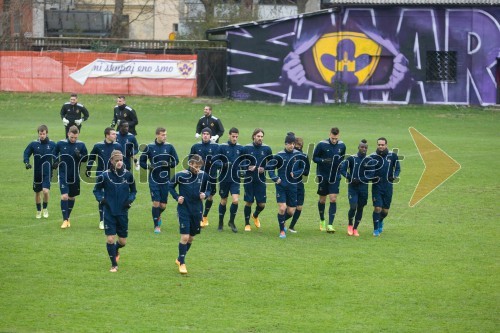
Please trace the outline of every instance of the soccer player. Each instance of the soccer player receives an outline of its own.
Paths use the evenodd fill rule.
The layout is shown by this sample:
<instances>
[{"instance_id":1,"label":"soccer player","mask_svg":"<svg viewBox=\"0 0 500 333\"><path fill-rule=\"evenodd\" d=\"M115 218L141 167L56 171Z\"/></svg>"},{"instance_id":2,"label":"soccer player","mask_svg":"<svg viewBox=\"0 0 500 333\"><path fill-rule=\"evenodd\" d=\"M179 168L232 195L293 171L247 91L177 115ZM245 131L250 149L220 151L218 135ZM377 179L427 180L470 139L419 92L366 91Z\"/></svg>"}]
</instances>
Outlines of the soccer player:
<instances>
[{"instance_id":1,"label":"soccer player","mask_svg":"<svg viewBox=\"0 0 500 333\"><path fill-rule=\"evenodd\" d=\"M110 162L111 154L114 150L118 150L123 151L122 146L116 142L116 132L113 128L107 127L104 132L105 139L101 142L96 143L93 148L89 155L86 168L86 176L91 178L91 169L94 162L97 158L97 162L96 177L101 176L99 175L110 167ZM100 219L99 225L99 229L104 230L103 208L100 202L98 207Z\"/></svg>"},{"instance_id":2,"label":"soccer player","mask_svg":"<svg viewBox=\"0 0 500 333\"><path fill-rule=\"evenodd\" d=\"M185 262L185 258L191 246L195 236L200 233L200 224L203 207L203 200L207 198L210 193L208 182L208 176L205 172L201 170L203 165L203 158L199 155L195 154L188 160L189 168L175 174L169 185L169 190L173 198L178 202L177 213L179 221L180 239L178 246L178 257L175 261L181 274L187 274L187 270ZM174 189L178 184L178 192Z\"/></svg>"},{"instance_id":3,"label":"soccer player","mask_svg":"<svg viewBox=\"0 0 500 333\"><path fill-rule=\"evenodd\" d=\"M156 129L156 137L154 142L148 144L140 156L140 166L144 169L150 169L148 180L152 203L152 216L154 227L154 233L159 234L161 231L162 220L161 215L166 208L168 197L170 174L170 169L175 167L179 162L178 156L175 149L171 144L167 142L167 130L161 126Z\"/></svg>"},{"instance_id":4,"label":"soccer player","mask_svg":"<svg viewBox=\"0 0 500 333\"><path fill-rule=\"evenodd\" d=\"M243 151L243 147L238 143L239 131L238 129L233 127L229 131L229 138L227 142L219 145L219 158L222 162L222 166L219 178L219 192L221 199L219 206L219 225L218 230L222 232L224 218L226 211L228 198L230 193L232 201L230 207L230 216L228 225L235 234L238 231L234 223L238 208L238 204L240 192L240 168L241 158Z\"/></svg>"},{"instance_id":5,"label":"soccer player","mask_svg":"<svg viewBox=\"0 0 500 333\"><path fill-rule=\"evenodd\" d=\"M220 119L212 115L212 107L207 105L204 108L204 116L201 117L198 122L196 128L195 138L199 139L202 135L202 130L207 127L211 129L212 133L211 141L214 143L218 143L219 139L224 133L224 128Z\"/></svg>"},{"instance_id":6,"label":"soccer player","mask_svg":"<svg viewBox=\"0 0 500 333\"><path fill-rule=\"evenodd\" d=\"M36 218L40 219L43 213L44 218L49 218L48 206L50 194L50 181L52 174L53 152L56 144L48 138L48 127L45 125L40 125L37 129L38 135L38 139L29 144L24 151L23 156L23 161L27 170L33 168L29 161L31 155L33 155L34 162L33 175L34 173L33 184L33 191L35 192ZM43 207L42 204L42 194L43 196Z\"/></svg>"},{"instance_id":7,"label":"soccer player","mask_svg":"<svg viewBox=\"0 0 500 333\"><path fill-rule=\"evenodd\" d=\"M104 226L106 238L106 247L111 263L110 272L118 272L118 263L120 256L119 249L125 247L128 234L128 211L136 197L136 185L132 173L124 168L123 155L121 150L114 150L111 154L109 169L100 174L97 178L96 184L93 192L96 199L103 208ZM115 239L118 235L118 240Z\"/></svg>"},{"instance_id":8,"label":"soccer player","mask_svg":"<svg viewBox=\"0 0 500 333\"><path fill-rule=\"evenodd\" d=\"M266 203L266 181L265 170L267 164L272 158L273 153L270 147L263 143L264 136L264 132L262 128L257 128L253 131L252 138L252 143L248 144L244 146L244 159L241 166L245 169L244 186L244 197L245 205L244 209L245 227L245 231L251 231L250 222L250 214L256 227L260 229L260 223L259 214L264 210ZM254 200L257 203L253 215L251 211Z\"/></svg>"},{"instance_id":9,"label":"soccer player","mask_svg":"<svg viewBox=\"0 0 500 333\"><path fill-rule=\"evenodd\" d=\"M219 148L218 144L211 140L213 132L210 128L206 127L201 131L202 135L202 141L194 144L191 148L189 158L196 154L201 156L205 162L201 169L208 175L209 179L210 194L209 195L205 202L205 207L202 218L201 227L209 226L208 215L213 203L213 195L215 195L216 191L217 169L220 164L217 160L217 156L219 153Z\"/></svg>"},{"instance_id":10,"label":"soccer player","mask_svg":"<svg viewBox=\"0 0 500 333\"><path fill-rule=\"evenodd\" d=\"M326 229L327 233L334 233L333 223L337 209L336 201L339 190L341 175L339 171L340 164L342 163L346 150L345 144L340 139L340 132L337 127L333 127L330 131L329 138L318 143L313 154L313 161L317 164L318 188L317 194L319 195L318 208L320 219L320 231L325 230L325 217L324 217L326 202L326 197L328 194L330 202L328 216L329 216L328 225Z\"/></svg>"},{"instance_id":11,"label":"soccer player","mask_svg":"<svg viewBox=\"0 0 500 333\"><path fill-rule=\"evenodd\" d=\"M285 146L283 150L274 155L272 161L268 163L266 169L268 169L270 178L275 182L276 192L276 198L278 205L278 212L277 217L280 231L279 238L286 238L286 230L285 226L286 220L294 215L297 204L297 184L301 178L305 168L305 162L301 153L294 149L296 139L293 133L289 132L285 138ZM277 175L275 171L277 169Z\"/></svg>"},{"instance_id":12,"label":"soccer player","mask_svg":"<svg viewBox=\"0 0 500 333\"><path fill-rule=\"evenodd\" d=\"M295 137L295 149L302 154L301 158L303 159L305 164L304 171L302 175L298 180L297 185L297 206L292 218L290 225L288 229L290 233L296 233L295 226L301 214L305 198L305 194L304 177L307 177L309 175L310 167L310 162L308 156L302 152L304 142L301 137Z\"/></svg>"},{"instance_id":13,"label":"soccer player","mask_svg":"<svg viewBox=\"0 0 500 333\"><path fill-rule=\"evenodd\" d=\"M89 118L89 113L83 104L78 103L78 94L71 94L69 102L66 102L62 107L60 111L60 115L64 126L65 126L66 138L68 137L68 133L69 129L73 126L77 126L78 130L81 131L81 124Z\"/></svg>"},{"instance_id":14,"label":"soccer player","mask_svg":"<svg viewBox=\"0 0 500 333\"><path fill-rule=\"evenodd\" d=\"M110 127L115 128L115 125L119 130L120 122L127 121L129 125L129 132L136 136L137 136L136 127L138 124L138 118L135 110L131 107L126 104L125 96L122 95L117 97L117 105L115 105L113 112L113 118Z\"/></svg>"},{"instance_id":15,"label":"soccer player","mask_svg":"<svg viewBox=\"0 0 500 333\"><path fill-rule=\"evenodd\" d=\"M401 169L397 154L394 152L388 152L387 140L384 136L377 139L377 150L369 156L376 161L374 164L374 177L372 185L372 197L374 209L373 214L373 220L374 230L373 234L376 238L383 232L384 220L388 214L392 200L393 192L393 184L398 182Z\"/></svg>"},{"instance_id":16,"label":"soccer player","mask_svg":"<svg viewBox=\"0 0 500 333\"><path fill-rule=\"evenodd\" d=\"M72 126L67 133L68 138L60 141L56 145L54 152L54 155L57 161L53 164L53 168L59 168L59 184L61 195L61 209L63 221L61 228L65 229L70 227L70 216L75 203L76 196L80 195L80 176L79 169L81 161L88 156L88 152L84 142L78 141L79 131L77 126Z\"/></svg>"},{"instance_id":17,"label":"soccer player","mask_svg":"<svg viewBox=\"0 0 500 333\"><path fill-rule=\"evenodd\" d=\"M367 153L368 145L366 140L362 139L358 146L358 153L355 155L348 156L341 167L341 173L349 183L348 188L348 195L350 207L348 214L348 223L347 234L350 236L354 236L359 237L358 227L362 219L363 214L363 210L367 203L368 195L368 182L372 177L373 169L373 165L371 157L366 155Z\"/></svg>"},{"instance_id":18,"label":"soccer player","mask_svg":"<svg viewBox=\"0 0 500 333\"><path fill-rule=\"evenodd\" d=\"M138 152L139 146L137 140L133 134L129 132L129 125L127 121L120 122L119 130L116 135L116 140L122 147L122 152L124 156L124 160L125 166L128 170L132 170L132 160Z\"/></svg>"}]
</instances>

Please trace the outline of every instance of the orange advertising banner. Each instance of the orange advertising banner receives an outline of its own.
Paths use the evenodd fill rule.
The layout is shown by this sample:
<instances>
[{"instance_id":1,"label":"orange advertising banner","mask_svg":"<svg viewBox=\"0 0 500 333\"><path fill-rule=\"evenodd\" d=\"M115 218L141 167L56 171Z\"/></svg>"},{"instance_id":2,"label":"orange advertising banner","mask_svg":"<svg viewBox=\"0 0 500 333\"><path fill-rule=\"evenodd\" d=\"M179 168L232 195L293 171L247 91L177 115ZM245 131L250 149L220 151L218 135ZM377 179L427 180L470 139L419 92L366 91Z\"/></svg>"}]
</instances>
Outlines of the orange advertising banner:
<instances>
[{"instance_id":1,"label":"orange advertising banner","mask_svg":"<svg viewBox=\"0 0 500 333\"><path fill-rule=\"evenodd\" d=\"M118 54L87 52L64 52L56 51L46 52L16 51L0 51L0 91L29 92L73 92L85 94L115 94L138 95L196 97L196 55L188 55ZM119 64L128 68L135 64L136 75L110 74L102 73L108 64ZM144 69L150 69L150 75L143 74L137 72L149 72ZM171 75L176 71L181 75ZM112 69L117 67L109 65ZM82 72L85 77L81 79ZM164 71L165 75L160 74Z\"/></svg>"}]
</instances>

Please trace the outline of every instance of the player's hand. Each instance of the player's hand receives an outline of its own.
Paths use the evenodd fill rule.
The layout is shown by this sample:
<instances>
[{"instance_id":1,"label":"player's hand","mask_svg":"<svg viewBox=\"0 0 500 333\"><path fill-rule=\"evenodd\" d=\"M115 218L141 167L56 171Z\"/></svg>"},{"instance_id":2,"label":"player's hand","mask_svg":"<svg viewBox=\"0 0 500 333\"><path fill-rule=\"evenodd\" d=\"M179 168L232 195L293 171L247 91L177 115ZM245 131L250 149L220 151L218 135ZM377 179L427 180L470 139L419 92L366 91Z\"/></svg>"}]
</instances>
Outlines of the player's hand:
<instances>
[{"instance_id":1,"label":"player's hand","mask_svg":"<svg viewBox=\"0 0 500 333\"><path fill-rule=\"evenodd\" d=\"M110 127L114 129L116 124L114 123L116 122L112 122L110 125Z\"/></svg>"},{"instance_id":2,"label":"player's hand","mask_svg":"<svg viewBox=\"0 0 500 333\"><path fill-rule=\"evenodd\" d=\"M167 168L165 167L169 167L169 163L166 161L162 161L160 162L161 166Z\"/></svg>"},{"instance_id":3,"label":"player's hand","mask_svg":"<svg viewBox=\"0 0 500 333\"><path fill-rule=\"evenodd\" d=\"M397 183L399 180L399 178L397 177L389 176L388 178L389 182L393 183Z\"/></svg>"},{"instance_id":4,"label":"player's hand","mask_svg":"<svg viewBox=\"0 0 500 333\"><path fill-rule=\"evenodd\" d=\"M54 170L58 168L59 164L59 162L57 161L52 164L52 169L54 169Z\"/></svg>"},{"instance_id":5,"label":"player's hand","mask_svg":"<svg viewBox=\"0 0 500 333\"><path fill-rule=\"evenodd\" d=\"M376 177L372 178L372 183L378 183L380 181L380 177L378 176L374 176Z\"/></svg>"},{"instance_id":6,"label":"player's hand","mask_svg":"<svg viewBox=\"0 0 500 333\"><path fill-rule=\"evenodd\" d=\"M149 163L148 168L151 172L154 168L155 167L151 164L150 165Z\"/></svg>"},{"instance_id":7,"label":"player's hand","mask_svg":"<svg viewBox=\"0 0 500 333\"><path fill-rule=\"evenodd\" d=\"M360 180L355 178L351 180L351 184L354 185L358 185L360 184Z\"/></svg>"},{"instance_id":8,"label":"player's hand","mask_svg":"<svg viewBox=\"0 0 500 333\"><path fill-rule=\"evenodd\" d=\"M258 173L262 173L260 174L264 173L265 170L264 167L259 167L258 169Z\"/></svg>"},{"instance_id":9,"label":"player's hand","mask_svg":"<svg viewBox=\"0 0 500 333\"><path fill-rule=\"evenodd\" d=\"M116 123L116 128L119 129L121 121L122 120L118 120Z\"/></svg>"},{"instance_id":10,"label":"player's hand","mask_svg":"<svg viewBox=\"0 0 500 333\"><path fill-rule=\"evenodd\" d=\"M76 148L75 147L74 154L75 152L75 157L78 159L82 158L81 157L80 151Z\"/></svg>"},{"instance_id":11,"label":"player's hand","mask_svg":"<svg viewBox=\"0 0 500 333\"><path fill-rule=\"evenodd\" d=\"M78 126L82 124L83 120L81 119L77 119L76 121L75 119L75 124Z\"/></svg>"},{"instance_id":12,"label":"player's hand","mask_svg":"<svg viewBox=\"0 0 500 333\"><path fill-rule=\"evenodd\" d=\"M279 178L276 180L276 184L280 184L282 182L281 178Z\"/></svg>"},{"instance_id":13,"label":"player's hand","mask_svg":"<svg viewBox=\"0 0 500 333\"><path fill-rule=\"evenodd\" d=\"M32 168L32 165L28 162L29 163L25 163L25 167L27 170Z\"/></svg>"},{"instance_id":14,"label":"player's hand","mask_svg":"<svg viewBox=\"0 0 500 333\"><path fill-rule=\"evenodd\" d=\"M202 136L198 133L195 133L195 138L197 139L201 137Z\"/></svg>"},{"instance_id":15,"label":"player's hand","mask_svg":"<svg viewBox=\"0 0 500 333\"><path fill-rule=\"evenodd\" d=\"M216 142L219 138L219 136L217 135L213 136L210 138L210 140L212 143L216 143Z\"/></svg>"},{"instance_id":16,"label":"player's hand","mask_svg":"<svg viewBox=\"0 0 500 333\"><path fill-rule=\"evenodd\" d=\"M91 170L89 169L87 169L85 173L86 176L90 178L91 176Z\"/></svg>"},{"instance_id":17,"label":"player's hand","mask_svg":"<svg viewBox=\"0 0 500 333\"><path fill-rule=\"evenodd\" d=\"M201 192L200 195L200 199L203 200L206 198L206 194L203 192Z\"/></svg>"},{"instance_id":18,"label":"player's hand","mask_svg":"<svg viewBox=\"0 0 500 333\"><path fill-rule=\"evenodd\" d=\"M69 120L65 118L63 118L62 121L64 126L67 126L69 124Z\"/></svg>"},{"instance_id":19,"label":"player's hand","mask_svg":"<svg viewBox=\"0 0 500 333\"><path fill-rule=\"evenodd\" d=\"M248 167L248 170L253 172L255 170L256 166L254 165L252 165Z\"/></svg>"},{"instance_id":20,"label":"player's hand","mask_svg":"<svg viewBox=\"0 0 500 333\"><path fill-rule=\"evenodd\" d=\"M107 200L104 198L98 203L103 206L107 204Z\"/></svg>"},{"instance_id":21,"label":"player's hand","mask_svg":"<svg viewBox=\"0 0 500 333\"><path fill-rule=\"evenodd\" d=\"M133 203L129 200L127 200L123 206L123 208L127 209L131 208L132 204Z\"/></svg>"},{"instance_id":22,"label":"player's hand","mask_svg":"<svg viewBox=\"0 0 500 333\"><path fill-rule=\"evenodd\" d=\"M328 164L332 163L333 159L332 161L332 158L325 158L327 159L322 159L322 163Z\"/></svg>"},{"instance_id":23,"label":"player's hand","mask_svg":"<svg viewBox=\"0 0 500 333\"><path fill-rule=\"evenodd\" d=\"M183 196L179 196L177 200L177 201L179 204L183 204L184 200L184 197Z\"/></svg>"}]
</instances>

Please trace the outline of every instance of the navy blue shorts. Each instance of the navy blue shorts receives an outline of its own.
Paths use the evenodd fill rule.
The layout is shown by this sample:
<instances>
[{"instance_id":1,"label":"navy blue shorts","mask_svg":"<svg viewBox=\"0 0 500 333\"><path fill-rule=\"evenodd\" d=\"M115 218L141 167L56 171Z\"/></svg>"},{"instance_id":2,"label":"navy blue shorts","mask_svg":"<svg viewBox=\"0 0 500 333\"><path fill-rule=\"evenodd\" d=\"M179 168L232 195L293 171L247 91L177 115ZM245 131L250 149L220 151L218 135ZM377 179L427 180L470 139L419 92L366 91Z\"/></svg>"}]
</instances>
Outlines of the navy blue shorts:
<instances>
[{"instance_id":1,"label":"navy blue shorts","mask_svg":"<svg viewBox=\"0 0 500 333\"><path fill-rule=\"evenodd\" d=\"M112 215L110 211L105 207L103 211L103 215L104 227L105 235L109 236L110 235L117 235L121 238L128 238L128 215Z\"/></svg>"},{"instance_id":2,"label":"navy blue shorts","mask_svg":"<svg viewBox=\"0 0 500 333\"><path fill-rule=\"evenodd\" d=\"M328 181L327 177L322 177L322 179L318 186L317 194L321 196L326 196L330 194L339 194L340 178L333 182Z\"/></svg>"},{"instance_id":3,"label":"navy blue shorts","mask_svg":"<svg viewBox=\"0 0 500 333\"><path fill-rule=\"evenodd\" d=\"M275 184L276 190L276 197L277 203L286 203L287 207L296 207L297 205L297 189L295 185L290 185L284 186L280 184Z\"/></svg>"},{"instance_id":4,"label":"navy blue shorts","mask_svg":"<svg viewBox=\"0 0 500 333\"><path fill-rule=\"evenodd\" d=\"M189 212L183 207L179 207L183 205L178 205L177 213L178 217L179 225L179 230L180 234L189 234L190 236L194 236L200 234L201 230L200 223L202 219L202 211L193 212Z\"/></svg>"},{"instance_id":5,"label":"navy blue shorts","mask_svg":"<svg viewBox=\"0 0 500 333\"><path fill-rule=\"evenodd\" d=\"M60 181L59 185L61 194L66 194L70 197L75 197L79 195L80 195L80 182L79 180L67 183L68 182L62 181L60 179Z\"/></svg>"},{"instance_id":6,"label":"navy blue shorts","mask_svg":"<svg viewBox=\"0 0 500 333\"><path fill-rule=\"evenodd\" d=\"M154 201L162 203L167 203L168 201L168 184L149 183L150 193L152 201Z\"/></svg>"},{"instance_id":7,"label":"navy blue shorts","mask_svg":"<svg viewBox=\"0 0 500 333\"><path fill-rule=\"evenodd\" d=\"M264 182L258 181L254 181L256 182L245 183L244 186L244 201L246 202L253 203L255 199L256 203L266 203L267 196L266 195L266 185Z\"/></svg>"},{"instance_id":8,"label":"navy blue shorts","mask_svg":"<svg viewBox=\"0 0 500 333\"><path fill-rule=\"evenodd\" d=\"M44 188L49 189L50 189L51 185L51 173L50 171L47 175L45 172L42 176L42 173L38 173L34 174L33 187L33 191L35 192L39 192L43 190Z\"/></svg>"},{"instance_id":9,"label":"navy blue shorts","mask_svg":"<svg viewBox=\"0 0 500 333\"><path fill-rule=\"evenodd\" d=\"M229 193L234 194L240 194L240 183L233 182L231 181L226 181L228 182L223 182L219 183L219 194L221 198L227 198L229 195Z\"/></svg>"},{"instance_id":10,"label":"navy blue shorts","mask_svg":"<svg viewBox=\"0 0 500 333\"><path fill-rule=\"evenodd\" d=\"M352 205L364 206L367 204L368 194L368 185L366 184L361 184L359 185L349 185L348 188L348 195L349 203Z\"/></svg>"},{"instance_id":11,"label":"navy blue shorts","mask_svg":"<svg viewBox=\"0 0 500 333\"><path fill-rule=\"evenodd\" d=\"M297 206L301 206L304 204L305 198L305 187L303 183L301 182L299 183L297 183Z\"/></svg>"},{"instance_id":12,"label":"navy blue shorts","mask_svg":"<svg viewBox=\"0 0 500 333\"><path fill-rule=\"evenodd\" d=\"M389 209L392 201L393 189L393 185L391 184L374 184L372 187L372 194L373 206L376 207L381 207L385 209Z\"/></svg>"}]
</instances>

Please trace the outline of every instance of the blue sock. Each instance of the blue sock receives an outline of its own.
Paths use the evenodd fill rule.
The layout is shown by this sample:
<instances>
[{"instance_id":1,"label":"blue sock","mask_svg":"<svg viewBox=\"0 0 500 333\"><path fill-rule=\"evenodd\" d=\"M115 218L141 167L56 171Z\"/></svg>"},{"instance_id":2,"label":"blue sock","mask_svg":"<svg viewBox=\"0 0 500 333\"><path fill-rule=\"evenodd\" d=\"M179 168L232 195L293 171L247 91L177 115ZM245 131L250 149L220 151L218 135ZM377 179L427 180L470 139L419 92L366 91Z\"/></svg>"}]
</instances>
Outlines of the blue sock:
<instances>
[{"instance_id":1,"label":"blue sock","mask_svg":"<svg viewBox=\"0 0 500 333\"><path fill-rule=\"evenodd\" d=\"M119 241L116 241L115 245L114 243L117 252L116 252L117 254L119 249L124 247L125 245L120 244Z\"/></svg>"},{"instance_id":2,"label":"blue sock","mask_svg":"<svg viewBox=\"0 0 500 333\"><path fill-rule=\"evenodd\" d=\"M256 208L253 214L253 217L257 218L262 211L263 211L265 207L262 207L257 204Z\"/></svg>"},{"instance_id":3,"label":"blue sock","mask_svg":"<svg viewBox=\"0 0 500 333\"><path fill-rule=\"evenodd\" d=\"M203 212L203 217L207 217L208 214L210 210L213 203L213 200L206 200L205 205L204 214Z\"/></svg>"},{"instance_id":4,"label":"blue sock","mask_svg":"<svg viewBox=\"0 0 500 333\"><path fill-rule=\"evenodd\" d=\"M334 219L335 219L335 215L337 210L337 206L336 202L332 202L334 203L330 203L329 210L329 224L332 225L333 225Z\"/></svg>"},{"instance_id":5,"label":"blue sock","mask_svg":"<svg viewBox=\"0 0 500 333\"><path fill-rule=\"evenodd\" d=\"M69 211L68 204L68 200L61 200L60 203L62 215L63 220L67 220L69 218L68 209Z\"/></svg>"},{"instance_id":6,"label":"blue sock","mask_svg":"<svg viewBox=\"0 0 500 333\"><path fill-rule=\"evenodd\" d=\"M115 244L110 244L106 243L107 250L109 257L111 261L111 265L113 266L117 266L116 257L116 248Z\"/></svg>"},{"instance_id":7,"label":"blue sock","mask_svg":"<svg viewBox=\"0 0 500 333\"><path fill-rule=\"evenodd\" d=\"M49 202L43 202L43 209L47 209L48 203Z\"/></svg>"},{"instance_id":8,"label":"blue sock","mask_svg":"<svg viewBox=\"0 0 500 333\"><path fill-rule=\"evenodd\" d=\"M245 224L248 225L250 220L251 208L251 206L246 206L245 204L244 210L244 214Z\"/></svg>"},{"instance_id":9,"label":"blue sock","mask_svg":"<svg viewBox=\"0 0 500 333\"><path fill-rule=\"evenodd\" d=\"M373 222L374 230L378 230L378 228L380 217L380 213L373 212L372 217L373 215Z\"/></svg>"},{"instance_id":10,"label":"blue sock","mask_svg":"<svg viewBox=\"0 0 500 333\"><path fill-rule=\"evenodd\" d=\"M382 221L386 218L384 217L387 217L388 213L387 213L383 211L380 213L380 222L384 222Z\"/></svg>"},{"instance_id":11,"label":"blue sock","mask_svg":"<svg viewBox=\"0 0 500 333\"><path fill-rule=\"evenodd\" d=\"M100 221L103 221L103 205L99 203L98 206L99 213L100 219Z\"/></svg>"},{"instance_id":12,"label":"blue sock","mask_svg":"<svg viewBox=\"0 0 500 333\"><path fill-rule=\"evenodd\" d=\"M229 222L234 224L234 222L237 212L238 208L238 204L236 204L232 203L230 207L230 217Z\"/></svg>"},{"instance_id":13,"label":"blue sock","mask_svg":"<svg viewBox=\"0 0 500 333\"><path fill-rule=\"evenodd\" d=\"M72 210L75 204L75 200L68 200L68 218L69 218L72 212Z\"/></svg>"},{"instance_id":14,"label":"blue sock","mask_svg":"<svg viewBox=\"0 0 500 333\"><path fill-rule=\"evenodd\" d=\"M290 224L290 229L294 229L294 227L298 220L301 214L301 210L296 209L293 216L292 220Z\"/></svg>"},{"instance_id":15,"label":"blue sock","mask_svg":"<svg viewBox=\"0 0 500 333\"><path fill-rule=\"evenodd\" d=\"M186 245L186 254L188 252L192 244L193 243L189 243L189 241Z\"/></svg>"},{"instance_id":16,"label":"blue sock","mask_svg":"<svg viewBox=\"0 0 500 333\"><path fill-rule=\"evenodd\" d=\"M358 223L361 221L363 214L364 207L362 206L358 206L357 211L356 209L355 219L356 223L360 224Z\"/></svg>"},{"instance_id":17,"label":"blue sock","mask_svg":"<svg viewBox=\"0 0 500 333\"><path fill-rule=\"evenodd\" d=\"M152 207L152 215L155 229L157 226L158 228L158 224L160 213L160 208L158 207Z\"/></svg>"},{"instance_id":18,"label":"blue sock","mask_svg":"<svg viewBox=\"0 0 500 333\"><path fill-rule=\"evenodd\" d=\"M286 221L292 217L294 215L290 215L287 210L285 213L285 221Z\"/></svg>"},{"instance_id":19,"label":"blue sock","mask_svg":"<svg viewBox=\"0 0 500 333\"><path fill-rule=\"evenodd\" d=\"M325 220L324 216L325 206L327 204L323 203L318 202L318 209L321 222Z\"/></svg>"},{"instance_id":20,"label":"blue sock","mask_svg":"<svg viewBox=\"0 0 500 333\"><path fill-rule=\"evenodd\" d=\"M284 231L285 221L285 214L279 214L278 212L277 216L280 230L281 231L279 232Z\"/></svg>"},{"instance_id":21,"label":"blue sock","mask_svg":"<svg viewBox=\"0 0 500 333\"><path fill-rule=\"evenodd\" d=\"M42 210L42 206L41 203L36 203L36 207L37 211L41 211Z\"/></svg>"},{"instance_id":22,"label":"blue sock","mask_svg":"<svg viewBox=\"0 0 500 333\"><path fill-rule=\"evenodd\" d=\"M179 243L178 247L179 251L179 254L178 259L181 264L184 264L185 262L185 258L187 251L187 244L185 244Z\"/></svg>"},{"instance_id":23,"label":"blue sock","mask_svg":"<svg viewBox=\"0 0 500 333\"><path fill-rule=\"evenodd\" d=\"M219 223L222 224L223 222L226 211L226 205L219 204Z\"/></svg>"}]
</instances>

